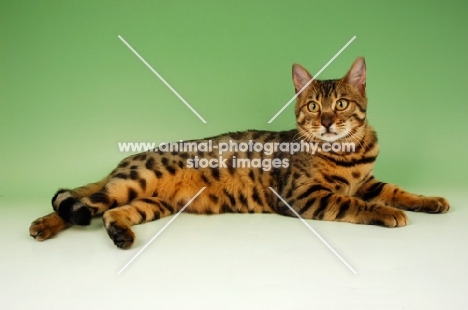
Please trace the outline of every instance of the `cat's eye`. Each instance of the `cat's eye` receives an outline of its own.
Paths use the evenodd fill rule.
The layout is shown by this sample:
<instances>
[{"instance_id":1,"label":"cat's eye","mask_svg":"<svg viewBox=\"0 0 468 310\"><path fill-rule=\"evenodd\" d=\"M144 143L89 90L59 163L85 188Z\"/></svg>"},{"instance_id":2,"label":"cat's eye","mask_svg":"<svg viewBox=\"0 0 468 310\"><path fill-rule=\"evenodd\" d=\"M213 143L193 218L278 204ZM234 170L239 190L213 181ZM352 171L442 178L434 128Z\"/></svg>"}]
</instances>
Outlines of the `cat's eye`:
<instances>
[{"instance_id":1,"label":"cat's eye","mask_svg":"<svg viewBox=\"0 0 468 310\"><path fill-rule=\"evenodd\" d=\"M313 101L312 101L307 104L307 109L311 112L318 112L320 108L318 103Z\"/></svg>"},{"instance_id":2,"label":"cat's eye","mask_svg":"<svg viewBox=\"0 0 468 310\"><path fill-rule=\"evenodd\" d=\"M341 111L345 110L348 107L349 103L346 99L339 99L336 103L335 108L336 110Z\"/></svg>"}]
</instances>

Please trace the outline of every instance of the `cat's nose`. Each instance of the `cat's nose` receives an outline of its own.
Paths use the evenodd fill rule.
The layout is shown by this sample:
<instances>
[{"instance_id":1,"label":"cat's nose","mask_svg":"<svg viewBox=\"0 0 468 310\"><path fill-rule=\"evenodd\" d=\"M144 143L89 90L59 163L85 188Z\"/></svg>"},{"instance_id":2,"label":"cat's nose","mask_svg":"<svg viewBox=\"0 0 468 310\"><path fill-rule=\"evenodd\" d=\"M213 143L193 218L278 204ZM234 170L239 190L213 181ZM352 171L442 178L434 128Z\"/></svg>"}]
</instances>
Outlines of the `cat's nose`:
<instances>
[{"instance_id":1,"label":"cat's nose","mask_svg":"<svg viewBox=\"0 0 468 310\"><path fill-rule=\"evenodd\" d=\"M327 115L323 115L321 119L321 123L324 127L328 129L334 122L334 118L331 116Z\"/></svg>"}]
</instances>

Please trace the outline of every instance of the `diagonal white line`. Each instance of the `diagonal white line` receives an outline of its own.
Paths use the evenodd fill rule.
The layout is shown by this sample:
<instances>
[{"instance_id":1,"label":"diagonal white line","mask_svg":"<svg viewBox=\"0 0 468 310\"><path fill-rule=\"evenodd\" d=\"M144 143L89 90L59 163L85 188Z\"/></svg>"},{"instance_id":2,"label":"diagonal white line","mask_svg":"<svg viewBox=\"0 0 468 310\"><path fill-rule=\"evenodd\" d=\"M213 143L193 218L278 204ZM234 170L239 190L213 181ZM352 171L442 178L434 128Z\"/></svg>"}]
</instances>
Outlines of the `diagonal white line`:
<instances>
[{"instance_id":1,"label":"diagonal white line","mask_svg":"<svg viewBox=\"0 0 468 310\"><path fill-rule=\"evenodd\" d=\"M325 244L333 254L339 258L354 274L357 274L357 272L339 255L322 237L304 220L287 202L271 187L268 188L288 207L313 233Z\"/></svg>"},{"instance_id":2,"label":"diagonal white line","mask_svg":"<svg viewBox=\"0 0 468 310\"><path fill-rule=\"evenodd\" d=\"M328 67L331 62L332 62L353 42L356 37L357 36L353 36L333 57L329 60L321 70L317 72L309 82L302 88L284 105L280 111L276 113L276 115L269 121L267 122L269 123L273 122L273 120L277 118L279 114L283 112L290 104L290 103L296 99L299 94L303 92L303 90L313 82L322 72L324 70Z\"/></svg>"},{"instance_id":3,"label":"diagonal white line","mask_svg":"<svg viewBox=\"0 0 468 310\"><path fill-rule=\"evenodd\" d=\"M190 205L191 202L198 197L201 193L207 187L202 187L198 192L193 198L189 200L186 204L174 217L159 230L157 234L150 239L143 247L143 248L138 251L130 260L130 261L126 263L122 269L116 274L119 275L138 257L155 239L178 217L180 213L184 211L186 207Z\"/></svg>"},{"instance_id":4,"label":"diagonal white line","mask_svg":"<svg viewBox=\"0 0 468 310\"><path fill-rule=\"evenodd\" d=\"M118 37L135 55L153 72L170 90L188 107L203 123L207 123L197 111L179 94L168 82L145 61L142 56L140 56L138 52L119 35Z\"/></svg>"}]
</instances>

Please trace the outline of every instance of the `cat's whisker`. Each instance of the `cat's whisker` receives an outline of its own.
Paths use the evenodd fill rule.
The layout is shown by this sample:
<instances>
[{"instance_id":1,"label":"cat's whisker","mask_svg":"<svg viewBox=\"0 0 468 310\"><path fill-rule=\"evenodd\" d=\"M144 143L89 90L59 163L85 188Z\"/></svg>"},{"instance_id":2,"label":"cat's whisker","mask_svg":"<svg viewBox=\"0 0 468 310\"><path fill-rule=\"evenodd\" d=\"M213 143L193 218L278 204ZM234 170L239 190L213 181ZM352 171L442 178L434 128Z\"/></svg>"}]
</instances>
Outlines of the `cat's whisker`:
<instances>
[{"instance_id":1,"label":"cat's whisker","mask_svg":"<svg viewBox=\"0 0 468 310\"><path fill-rule=\"evenodd\" d=\"M355 133L351 133L349 137L351 140L359 145L362 150L364 147L362 143L366 144L366 142L361 139L360 140L358 136L357 138Z\"/></svg>"}]
</instances>

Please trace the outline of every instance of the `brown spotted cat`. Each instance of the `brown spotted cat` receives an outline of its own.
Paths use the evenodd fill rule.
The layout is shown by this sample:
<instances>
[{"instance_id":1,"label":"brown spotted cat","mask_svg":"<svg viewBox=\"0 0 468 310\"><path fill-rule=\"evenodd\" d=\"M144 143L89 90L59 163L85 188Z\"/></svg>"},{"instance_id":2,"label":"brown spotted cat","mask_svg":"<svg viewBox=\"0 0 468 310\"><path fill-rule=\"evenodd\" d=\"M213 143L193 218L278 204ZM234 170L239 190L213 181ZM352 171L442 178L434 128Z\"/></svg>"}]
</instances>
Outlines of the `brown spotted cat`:
<instances>
[{"instance_id":1,"label":"brown spotted cat","mask_svg":"<svg viewBox=\"0 0 468 310\"><path fill-rule=\"evenodd\" d=\"M109 236L119 248L131 247L135 237L130 226L159 219L177 213L202 187L207 188L184 210L191 213L205 214L232 213L274 213L290 216L296 216L269 188L273 188L303 218L397 227L406 225L408 221L403 210L441 213L450 210L446 199L439 197L426 197L405 192L397 186L381 182L375 179L372 173L373 166L379 151L376 134L367 121L366 76L365 58L358 58L343 79L315 81L307 85L313 77L300 65L293 65L293 80L298 97L295 109L297 129L282 132L252 131L230 133L193 142L206 147L176 150L177 143L169 150L159 149L127 157L102 181L70 190L60 189L52 199L53 213L36 220L31 224L30 235L37 240L44 240L52 237L70 225L89 225L92 217L101 215ZM304 151L291 152L293 143L304 145ZM354 145L354 150L334 148L329 149L336 145ZM234 143L248 145L248 149L233 148ZM253 144L266 146L262 151L252 149ZM230 145L230 149L220 154L221 145ZM314 153L311 146L307 151L305 144L317 146ZM267 145L276 148L271 152L265 151ZM208 143L213 147L206 149Z\"/></svg>"}]
</instances>

